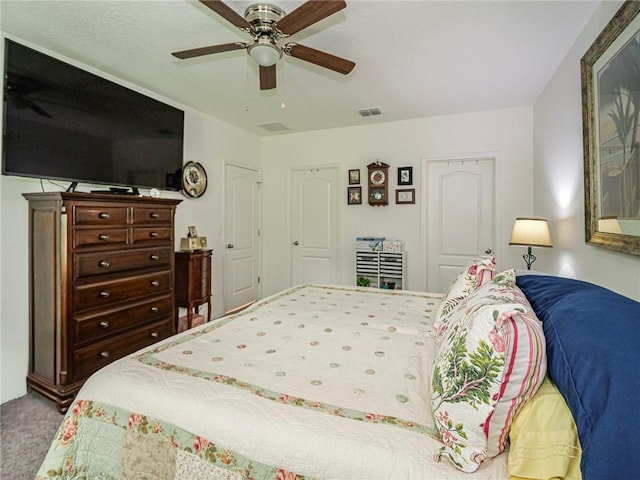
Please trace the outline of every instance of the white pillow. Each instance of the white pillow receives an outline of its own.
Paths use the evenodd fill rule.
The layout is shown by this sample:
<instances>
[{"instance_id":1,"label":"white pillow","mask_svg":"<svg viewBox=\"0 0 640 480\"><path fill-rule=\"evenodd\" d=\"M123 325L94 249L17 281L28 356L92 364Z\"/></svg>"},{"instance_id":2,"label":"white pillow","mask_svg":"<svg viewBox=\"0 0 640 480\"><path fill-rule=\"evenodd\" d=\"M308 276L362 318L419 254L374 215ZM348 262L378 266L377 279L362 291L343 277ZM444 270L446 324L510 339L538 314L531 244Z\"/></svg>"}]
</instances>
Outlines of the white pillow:
<instances>
[{"instance_id":1,"label":"white pillow","mask_svg":"<svg viewBox=\"0 0 640 480\"><path fill-rule=\"evenodd\" d=\"M436 340L441 341L448 328L449 318L456 306L477 288L481 286L492 278L496 274L495 267L495 257L491 256L483 256L473 260L464 266L453 280L438 307L434 319L434 326L436 333Z\"/></svg>"},{"instance_id":2,"label":"white pillow","mask_svg":"<svg viewBox=\"0 0 640 480\"><path fill-rule=\"evenodd\" d=\"M512 420L541 384L546 373L546 351L542 327L521 290L515 284L515 272L511 270L497 275L458 304L450 316L448 330L438 348L433 368L431 403L436 427L444 444L436 455L438 459L445 456L461 471L474 472L485 458L491 458L502 452L506 444Z\"/></svg>"}]
</instances>

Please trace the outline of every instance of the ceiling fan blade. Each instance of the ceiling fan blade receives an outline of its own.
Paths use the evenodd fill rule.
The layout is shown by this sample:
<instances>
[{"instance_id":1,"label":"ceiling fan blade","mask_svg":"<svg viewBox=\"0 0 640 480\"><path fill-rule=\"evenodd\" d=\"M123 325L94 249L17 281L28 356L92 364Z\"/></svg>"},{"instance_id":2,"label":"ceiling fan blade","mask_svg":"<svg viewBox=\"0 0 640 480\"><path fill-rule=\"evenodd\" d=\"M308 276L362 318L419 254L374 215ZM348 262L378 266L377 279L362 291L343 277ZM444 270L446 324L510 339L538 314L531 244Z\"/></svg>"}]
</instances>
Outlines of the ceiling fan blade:
<instances>
[{"instance_id":1,"label":"ceiling fan blade","mask_svg":"<svg viewBox=\"0 0 640 480\"><path fill-rule=\"evenodd\" d=\"M351 72L355 65L355 63L349 60L335 56L331 54L305 46L294 43L288 43L283 49L285 53L293 57L309 62L345 75Z\"/></svg>"},{"instance_id":2,"label":"ceiling fan blade","mask_svg":"<svg viewBox=\"0 0 640 480\"><path fill-rule=\"evenodd\" d=\"M268 90L276 88L276 68L275 64L268 67L260 66L259 70L260 74L260 90Z\"/></svg>"},{"instance_id":3,"label":"ceiling fan blade","mask_svg":"<svg viewBox=\"0 0 640 480\"><path fill-rule=\"evenodd\" d=\"M307 1L281 19L277 23L277 29L285 35L292 35L309 26L333 14L346 7L346 2L343 0L307 0Z\"/></svg>"},{"instance_id":4,"label":"ceiling fan blade","mask_svg":"<svg viewBox=\"0 0 640 480\"><path fill-rule=\"evenodd\" d=\"M233 43L229 43L186 50L174 52L171 53L174 56L181 59L186 59L212 54L244 49L247 48L247 43L235 42Z\"/></svg>"},{"instance_id":5,"label":"ceiling fan blade","mask_svg":"<svg viewBox=\"0 0 640 480\"><path fill-rule=\"evenodd\" d=\"M251 24L221 0L198 0L203 4L238 28L247 31L251 31Z\"/></svg>"}]
</instances>

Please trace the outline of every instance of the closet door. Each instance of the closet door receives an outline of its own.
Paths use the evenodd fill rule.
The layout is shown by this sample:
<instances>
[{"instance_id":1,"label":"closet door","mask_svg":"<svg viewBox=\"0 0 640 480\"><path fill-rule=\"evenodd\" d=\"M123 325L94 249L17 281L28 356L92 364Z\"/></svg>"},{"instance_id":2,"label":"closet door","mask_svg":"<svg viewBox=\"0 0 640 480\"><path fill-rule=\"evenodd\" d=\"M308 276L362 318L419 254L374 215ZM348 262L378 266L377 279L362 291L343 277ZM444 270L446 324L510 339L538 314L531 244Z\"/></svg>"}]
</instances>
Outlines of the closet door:
<instances>
[{"instance_id":1,"label":"closet door","mask_svg":"<svg viewBox=\"0 0 640 480\"><path fill-rule=\"evenodd\" d=\"M494 170L495 159L491 158L427 161L427 241L428 263L427 268L428 292L444 292L462 266L478 255L490 253L494 250L495 220Z\"/></svg>"},{"instance_id":2,"label":"closet door","mask_svg":"<svg viewBox=\"0 0 640 480\"><path fill-rule=\"evenodd\" d=\"M292 285L304 283L339 283L338 254L338 173L335 167L297 169L292 171L291 221Z\"/></svg>"},{"instance_id":3,"label":"closet door","mask_svg":"<svg viewBox=\"0 0 640 480\"><path fill-rule=\"evenodd\" d=\"M259 173L254 170L228 164L225 168L225 234L226 242L224 274L224 290L225 312L229 312L260 299L261 294L260 281L260 255L261 251L260 236L260 192Z\"/></svg>"}]
</instances>

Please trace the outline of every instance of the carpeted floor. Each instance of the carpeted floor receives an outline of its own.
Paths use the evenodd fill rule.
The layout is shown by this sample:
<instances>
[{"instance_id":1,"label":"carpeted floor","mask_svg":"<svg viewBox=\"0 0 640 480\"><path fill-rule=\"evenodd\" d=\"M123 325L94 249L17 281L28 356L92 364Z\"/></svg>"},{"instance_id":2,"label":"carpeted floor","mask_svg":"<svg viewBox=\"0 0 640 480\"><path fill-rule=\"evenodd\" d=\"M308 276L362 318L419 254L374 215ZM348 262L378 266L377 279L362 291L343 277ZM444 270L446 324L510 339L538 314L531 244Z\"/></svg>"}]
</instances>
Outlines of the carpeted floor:
<instances>
[{"instance_id":1,"label":"carpeted floor","mask_svg":"<svg viewBox=\"0 0 640 480\"><path fill-rule=\"evenodd\" d=\"M0 455L1 459L0 480L34 480L37 472L48 450L50 444L63 418L61 414L56 410L55 403L46 399L38 394L31 392L24 396L5 403L0 406L1 417L0 430L1 437L0 446Z\"/></svg>"}]
</instances>

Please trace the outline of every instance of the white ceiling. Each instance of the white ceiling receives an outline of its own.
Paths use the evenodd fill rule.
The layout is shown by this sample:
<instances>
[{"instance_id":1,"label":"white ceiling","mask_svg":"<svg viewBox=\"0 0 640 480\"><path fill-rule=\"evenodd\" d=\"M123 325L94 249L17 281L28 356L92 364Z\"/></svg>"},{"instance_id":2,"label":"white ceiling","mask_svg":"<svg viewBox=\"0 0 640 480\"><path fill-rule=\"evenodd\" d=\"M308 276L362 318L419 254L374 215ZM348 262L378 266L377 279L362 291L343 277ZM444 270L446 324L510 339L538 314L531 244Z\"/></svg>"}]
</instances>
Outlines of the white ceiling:
<instances>
[{"instance_id":1,"label":"white ceiling","mask_svg":"<svg viewBox=\"0 0 640 480\"><path fill-rule=\"evenodd\" d=\"M251 40L248 36L196 1L176 0L48 0L42 1L0 0L1 29L11 38L70 59L156 93L180 105L186 105L260 135L274 135L258 125L278 121L296 132L493 109L533 105L599 3L595 1L451 1L347 0L348 7L287 39L357 62L355 68L347 77L286 55L277 65L278 89L260 92L256 66L243 49L184 61L173 58L169 52L216 44ZM356 110L378 106L383 112L381 116L362 118ZM241 15L252 2L229 0L229 5ZM273 0L288 13L303 1Z\"/></svg>"}]
</instances>

